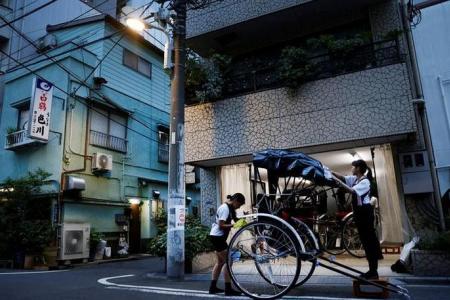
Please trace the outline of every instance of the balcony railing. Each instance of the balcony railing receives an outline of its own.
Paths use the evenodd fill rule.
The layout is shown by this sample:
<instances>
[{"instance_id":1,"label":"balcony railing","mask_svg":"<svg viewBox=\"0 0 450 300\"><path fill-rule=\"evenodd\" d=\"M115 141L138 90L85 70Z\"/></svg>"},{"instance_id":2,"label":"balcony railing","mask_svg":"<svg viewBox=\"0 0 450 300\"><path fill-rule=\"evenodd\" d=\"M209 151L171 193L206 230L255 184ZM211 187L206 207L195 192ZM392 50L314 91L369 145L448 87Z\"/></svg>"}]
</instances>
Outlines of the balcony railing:
<instances>
[{"instance_id":1,"label":"balcony railing","mask_svg":"<svg viewBox=\"0 0 450 300\"><path fill-rule=\"evenodd\" d=\"M45 142L32 139L28 138L27 134L27 130L25 129L26 130L22 130L8 134L6 135L5 148L7 150L15 150L29 146L33 144L41 144L45 143Z\"/></svg>"},{"instance_id":2,"label":"balcony railing","mask_svg":"<svg viewBox=\"0 0 450 300\"><path fill-rule=\"evenodd\" d=\"M90 132L90 144L93 145L125 153L127 152L127 140L100 132L92 130Z\"/></svg>"},{"instance_id":3,"label":"balcony railing","mask_svg":"<svg viewBox=\"0 0 450 300\"><path fill-rule=\"evenodd\" d=\"M313 71L305 78L305 81L310 81L327 78L372 68L380 67L402 62L402 58L397 40L389 40L356 47L344 55L330 54L330 53L308 58L309 61L313 67ZM275 55L266 55L263 57L256 57L253 62L234 63L231 71L227 77L223 94L223 98L285 86L278 72L278 57Z\"/></svg>"},{"instance_id":4,"label":"balcony railing","mask_svg":"<svg viewBox=\"0 0 450 300\"><path fill-rule=\"evenodd\" d=\"M166 144L159 143L158 146L158 161L161 162L167 163L169 160L169 146L170 145Z\"/></svg>"}]
</instances>

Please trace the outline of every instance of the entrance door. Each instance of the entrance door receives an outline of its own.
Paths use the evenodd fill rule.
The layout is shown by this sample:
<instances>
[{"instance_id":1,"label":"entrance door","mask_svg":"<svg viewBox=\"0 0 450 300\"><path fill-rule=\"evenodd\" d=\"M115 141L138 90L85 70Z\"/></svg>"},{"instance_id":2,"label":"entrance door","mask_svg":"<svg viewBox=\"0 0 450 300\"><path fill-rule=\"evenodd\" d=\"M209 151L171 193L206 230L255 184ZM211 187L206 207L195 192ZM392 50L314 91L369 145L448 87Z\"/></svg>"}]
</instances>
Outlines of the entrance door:
<instances>
[{"instance_id":1,"label":"entrance door","mask_svg":"<svg viewBox=\"0 0 450 300\"><path fill-rule=\"evenodd\" d=\"M140 251L141 238L140 234L141 232L140 211L140 206L137 204L131 204L131 209L129 225L129 240L130 238L129 245L130 247L129 252L132 253L139 253Z\"/></svg>"}]
</instances>

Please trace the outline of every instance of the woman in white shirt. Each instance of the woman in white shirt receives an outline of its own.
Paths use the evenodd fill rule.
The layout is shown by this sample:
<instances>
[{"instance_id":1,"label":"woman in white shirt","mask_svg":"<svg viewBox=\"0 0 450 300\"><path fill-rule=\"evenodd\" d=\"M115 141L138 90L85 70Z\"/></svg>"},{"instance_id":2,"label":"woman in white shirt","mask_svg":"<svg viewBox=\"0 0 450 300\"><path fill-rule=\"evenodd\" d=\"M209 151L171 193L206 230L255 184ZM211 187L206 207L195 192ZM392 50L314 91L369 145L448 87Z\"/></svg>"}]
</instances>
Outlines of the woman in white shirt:
<instances>
[{"instance_id":1,"label":"woman in white shirt","mask_svg":"<svg viewBox=\"0 0 450 300\"><path fill-rule=\"evenodd\" d=\"M354 215L354 219L357 227L359 236L365 251L369 266L369 271L360 276L365 279L378 279L378 260L383 258L379 241L374 226L374 210L370 200L371 194L370 196L371 183L373 179L372 173L364 160L357 160L352 163L352 176L343 176L334 172L332 174L340 180L345 182L345 184L338 182L351 192L353 196L352 203Z\"/></svg>"},{"instance_id":2,"label":"woman in white shirt","mask_svg":"<svg viewBox=\"0 0 450 300\"><path fill-rule=\"evenodd\" d=\"M214 294L224 292L222 289L217 288L217 281L220 275L222 269L226 262L227 252L228 247L227 240L230 231L233 226L230 221L237 221L236 214L236 209L239 209L245 202L245 197L240 193L236 193L231 196L227 196L227 202L223 203L217 210L215 221L212 225L210 233L210 239L213 245L216 255L216 263L212 271L212 278L209 290L209 294ZM224 268L225 293L226 296L233 296L240 295L240 293L232 289L231 284L231 279L227 268Z\"/></svg>"}]
</instances>

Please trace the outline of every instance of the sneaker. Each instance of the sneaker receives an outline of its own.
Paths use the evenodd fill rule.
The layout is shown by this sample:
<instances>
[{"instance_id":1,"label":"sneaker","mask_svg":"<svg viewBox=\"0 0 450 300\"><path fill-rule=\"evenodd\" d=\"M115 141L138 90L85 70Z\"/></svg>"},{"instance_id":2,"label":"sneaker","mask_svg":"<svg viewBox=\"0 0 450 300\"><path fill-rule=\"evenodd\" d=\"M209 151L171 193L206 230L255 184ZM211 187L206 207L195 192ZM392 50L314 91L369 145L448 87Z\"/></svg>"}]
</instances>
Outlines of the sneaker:
<instances>
[{"instance_id":1,"label":"sneaker","mask_svg":"<svg viewBox=\"0 0 450 300\"><path fill-rule=\"evenodd\" d=\"M225 291L221 289L216 287L211 287L209 290L209 294L213 294L222 293Z\"/></svg>"},{"instance_id":2,"label":"sneaker","mask_svg":"<svg viewBox=\"0 0 450 300\"><path fill-rule=\"evenodd\" d=\"M242 295L242 293L232 289L228 290L225 290L225 296L238 296Z\"/></svg>"},{"instance_id":3,"label":"sneaker","mask_svg":"<svg viewBox=\"0 0 450 300\"><path fill-rule=\"evenodd\" d=\"M375 271L369 271L359 276L361 279L370 280L375 280L379 279L378 273Z\"/></svg>"}]
</instances>

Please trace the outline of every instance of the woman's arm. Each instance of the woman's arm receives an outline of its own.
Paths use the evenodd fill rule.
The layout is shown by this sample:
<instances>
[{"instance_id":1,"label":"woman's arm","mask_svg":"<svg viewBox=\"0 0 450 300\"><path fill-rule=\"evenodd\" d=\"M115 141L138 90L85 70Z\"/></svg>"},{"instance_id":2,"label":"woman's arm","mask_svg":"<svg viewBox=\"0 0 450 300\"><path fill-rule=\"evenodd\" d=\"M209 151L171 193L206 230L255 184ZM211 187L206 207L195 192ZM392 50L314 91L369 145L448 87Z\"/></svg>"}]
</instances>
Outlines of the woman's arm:
<instances>
[{"instance_id":1,"label":"woman's arm","mask_svg":"<svg viewBox=\"0 0 450 300\"><path fill-rule=\"evenodd\" d=\"M331 173L337 178L340 180L345 182L345 177L342 175L336 172L332 171Z\"/></svg>"},{"instance_id":2,"label":"woman's arm","mask_svg":"<svg viewBox=\"0 0 450 300\"><path fill-rule=\"evenodd\" d=\"M227 230L233 227L233 225L231 224L226 224L224 220L219 220L219 224L218 224L220 229L223 230Z\"/></svg>"},{"instance_id":3,"label":"woman's arm","mask_svg":"<svg viewBox=\"0 0 450 300\"><path fill-rule=\"evenodd\" d=\"M333 172L332 171L333 177L333 178L341 188L342 186L346 191L350 193L354 193L355 191L344 182L345 181L345 177L337 173Z\"/></svg>"}]
</instances>

